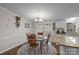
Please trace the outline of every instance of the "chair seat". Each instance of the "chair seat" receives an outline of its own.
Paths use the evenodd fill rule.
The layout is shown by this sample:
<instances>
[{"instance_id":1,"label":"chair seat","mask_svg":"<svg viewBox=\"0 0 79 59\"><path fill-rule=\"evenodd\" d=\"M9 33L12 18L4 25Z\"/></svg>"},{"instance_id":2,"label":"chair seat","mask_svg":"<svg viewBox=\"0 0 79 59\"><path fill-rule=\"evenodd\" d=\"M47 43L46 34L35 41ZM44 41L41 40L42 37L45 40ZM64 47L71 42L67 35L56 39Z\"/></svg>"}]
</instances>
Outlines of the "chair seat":
<instances>
[{"instance_id":1,"label":"chair seat","mask_svg":"<svg viewBox=\"0 0 79 59\"><path fill-rule=\"evenodd\" d=\"M35 43L32 43L31 45L30 43L30 47L38 47L36 46L40 44Z\"/></svg>"},{"instance_id":2,"label":"chair seat","mask_svg":"<svg viewBox=\"0 0 79 59\"><path fill-rule=\"evenodd\" d=\"M51 45L51 42L48 42L47 44L50 45ZM42 45L46 45L46 44L47 43L42 43L44 44Z\"/></svg>"}]
</instances>

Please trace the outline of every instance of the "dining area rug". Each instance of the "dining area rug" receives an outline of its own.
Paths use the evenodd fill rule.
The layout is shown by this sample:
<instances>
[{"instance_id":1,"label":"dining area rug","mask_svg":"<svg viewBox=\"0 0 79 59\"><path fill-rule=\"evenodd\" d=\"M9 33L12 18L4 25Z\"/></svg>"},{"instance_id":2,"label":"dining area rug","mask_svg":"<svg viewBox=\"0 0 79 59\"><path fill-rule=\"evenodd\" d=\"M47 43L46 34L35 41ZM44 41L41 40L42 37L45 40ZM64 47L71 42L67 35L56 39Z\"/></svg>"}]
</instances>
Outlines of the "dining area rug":
<instances>
[{"instance_id":1,"label":"dining area rug","mask_svg":"<svg viewBox=\"0 0 79 59\"><path fill-rule=\"evenodd\" d=\"M25 44L18 49L17 54L18 55L56 55L57 53L57 52L54 46L50 43L48 43L48 50L47 52L46 47L43 47L42 50L42 54L41 51L37 48L35 48L35 52L34 54L34 50L30 50L31 53L30 54L28 53L29 49L28 44Z\"/></svg>"}]
</instances>

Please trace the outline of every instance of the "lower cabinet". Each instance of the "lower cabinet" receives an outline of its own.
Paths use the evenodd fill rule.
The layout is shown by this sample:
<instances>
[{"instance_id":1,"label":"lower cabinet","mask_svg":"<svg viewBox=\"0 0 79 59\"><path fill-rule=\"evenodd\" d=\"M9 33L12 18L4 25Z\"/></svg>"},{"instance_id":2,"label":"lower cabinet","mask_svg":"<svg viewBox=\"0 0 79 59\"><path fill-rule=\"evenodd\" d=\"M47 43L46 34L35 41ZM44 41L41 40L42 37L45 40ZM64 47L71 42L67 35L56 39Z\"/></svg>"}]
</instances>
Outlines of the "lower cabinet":
<instances>
[{"instance_id":1,"label":"lower cabinet","mask_svg":"<svg viewBox=\"0 0 79 59\"><path fill-rule=\"evenodd\" d=\"M64 46L60 46L60 55L79 55L79 48L70 47Z\"/></svg>"}]
</instances>

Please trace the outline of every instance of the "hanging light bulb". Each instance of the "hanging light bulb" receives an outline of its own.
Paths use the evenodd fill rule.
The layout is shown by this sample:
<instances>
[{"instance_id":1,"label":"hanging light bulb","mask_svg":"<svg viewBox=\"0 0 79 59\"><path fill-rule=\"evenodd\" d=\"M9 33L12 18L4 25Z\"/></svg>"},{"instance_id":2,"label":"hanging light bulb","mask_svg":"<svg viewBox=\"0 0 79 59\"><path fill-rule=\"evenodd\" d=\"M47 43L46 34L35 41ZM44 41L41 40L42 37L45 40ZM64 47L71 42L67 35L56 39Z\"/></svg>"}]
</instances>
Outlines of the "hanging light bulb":
<instances>
[{"instance_id":1,"label":"hanging light bulb","mask_svg":"<svg viewBox=\"0 0 79 59\"><path fill-rule=\"evenodd\" d=\"M38 21L38 17L36 17L35 20L36 23Z\"/></svg>"},{"instance_id":2,"label":"hanging light bulb","mask_svg":"<svg viewBox=\"0 0 79 59\"><path fill-rule=\"evenodd\" d=\"M43 21L40 17L39 22L43 22Z\"/></svg>"},{"instance_id":3,"label":"hanging light bulb","mask_svg":"<svg viewBox=\"0 0 79 59\"><path fill-rule=\"evenodd\" d=\"M36 22L39 20L36 18L35 21Z\"/></svg>"}]
</instances>

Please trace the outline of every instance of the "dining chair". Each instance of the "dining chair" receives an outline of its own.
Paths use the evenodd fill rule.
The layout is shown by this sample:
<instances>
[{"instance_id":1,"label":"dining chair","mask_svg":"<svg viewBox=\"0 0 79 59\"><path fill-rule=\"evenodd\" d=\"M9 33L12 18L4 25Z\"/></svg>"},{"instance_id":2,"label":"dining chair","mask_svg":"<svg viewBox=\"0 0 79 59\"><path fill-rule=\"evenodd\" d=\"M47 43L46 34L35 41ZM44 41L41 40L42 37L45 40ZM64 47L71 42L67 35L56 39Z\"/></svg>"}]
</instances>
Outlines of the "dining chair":
<instances>
[{"instance_id":1,"label":"dining chair","mask_svg":"<svg viewBox=\"0 0 79 59\"><path fill-rule=\"evenodd\" d=\"M51 34L49 33L46 39L45 37L44 40L43 47L45 47L48 53L49 46L48 42L49 44L49 39Z\"/></svg>"},{"instance_id":2,"label":"dining chair","mask_svg":"<svg viewBox=\"0 0 79 59\"><path fill-rule=\"evenodd\" d=\"M37 39L43 39L43 32L38 32L37 35Z\"/></svg>"},{"instance_id":3,"label":"dining chair","mask_svg":"<svg viewBox=\"0 0 79 59\"><path fill-rule=\"evenodd\" d=\"M35 34L30 34L32 35L27 34L28 43L29 47L29 49L28 53L30 53L32 48L33 51L35 55L35 48L40 44L37 43L36 36Z\"/></svg>"},{"instance_id":4,"label":"dining chair","mask_svg":"<svg viewBox=\"0 0 79 59\"><path fill-rule=\"evenodd\" d=\"M43 32L39 32L37 33L38 37L39 37L43 36Z\"/></svg>"},{"instance_id":5,"label":"dining chair","mask_svg":"<svg viewBox=\"0 0 79 59\"><path fill-rule=\"evenodd\" d=\"M38 35L43 35L43 32L38 32Z\"/></svg>"}]
</instances>

